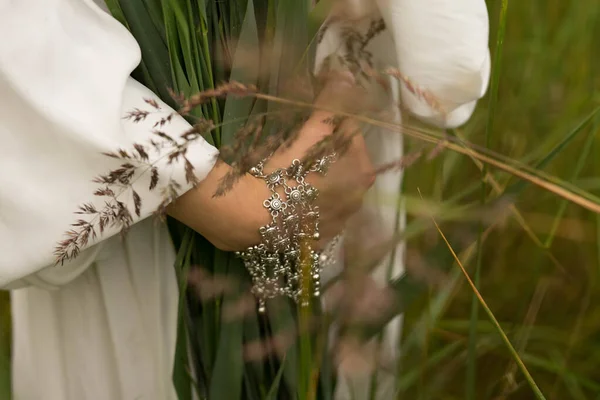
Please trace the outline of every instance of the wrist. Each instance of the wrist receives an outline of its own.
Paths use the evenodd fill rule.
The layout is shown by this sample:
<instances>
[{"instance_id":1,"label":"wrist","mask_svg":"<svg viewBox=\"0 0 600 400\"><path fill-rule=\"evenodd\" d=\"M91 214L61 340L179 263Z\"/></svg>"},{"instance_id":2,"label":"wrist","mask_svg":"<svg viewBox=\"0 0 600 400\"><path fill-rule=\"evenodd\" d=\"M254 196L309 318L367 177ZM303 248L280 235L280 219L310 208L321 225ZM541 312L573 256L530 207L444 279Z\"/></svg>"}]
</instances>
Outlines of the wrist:
<instances>
[{"instance_id":1,"label":"wrist","mask_svg":"<svg viewBox=\"0 0 600 400\"><path fill-rule=\"evenodd\" d=\"M228 251L241 250L260 242L259 228L269 222L269 215L262 203L270 194L265 184L247 173L229 190L224 195L216 197L214 195L223 177L231 171L231 167L223 162L217 162L204 180L195 187L181 196L168 207L168 214L187 225L201 234L218 248Z\"/></svg>"}]
</instances>

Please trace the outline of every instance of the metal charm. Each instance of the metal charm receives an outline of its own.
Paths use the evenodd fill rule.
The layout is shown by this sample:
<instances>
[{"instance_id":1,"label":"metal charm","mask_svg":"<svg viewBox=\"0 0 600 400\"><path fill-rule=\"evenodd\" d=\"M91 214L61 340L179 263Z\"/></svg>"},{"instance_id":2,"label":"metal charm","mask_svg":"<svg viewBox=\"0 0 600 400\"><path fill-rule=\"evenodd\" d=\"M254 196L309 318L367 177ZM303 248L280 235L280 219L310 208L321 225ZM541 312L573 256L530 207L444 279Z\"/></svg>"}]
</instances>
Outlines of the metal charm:
<instances>
[{"instance_id":1,"label":"metal charm","mask_svg":"<svg viewBox=\"0 0 600 400\"><path fill-rule=\"evenodd\" d=\"M313 250L313 242L319 238L319 207L313 204L318 195L318 190L306 182L305 178L309 173L314 172L325 175L329 166L335 159L335 154L315 161L308 169L296 158L288 169L278 169L268 174L264 174L264 160L249 171L256 178L263 179L271 192L271 197L263 202L263 206L270 212L272 219L269 224L260 228L261 243L237 254L242 260L252 279L252 293L257 298L259 312L265 312L266 300L280 296L286 296L303 306L309 305L309 296L320 297L321 273L323 266L320 260L327 261L333 256L321 254Z\"/></svg>"}]
</instances>

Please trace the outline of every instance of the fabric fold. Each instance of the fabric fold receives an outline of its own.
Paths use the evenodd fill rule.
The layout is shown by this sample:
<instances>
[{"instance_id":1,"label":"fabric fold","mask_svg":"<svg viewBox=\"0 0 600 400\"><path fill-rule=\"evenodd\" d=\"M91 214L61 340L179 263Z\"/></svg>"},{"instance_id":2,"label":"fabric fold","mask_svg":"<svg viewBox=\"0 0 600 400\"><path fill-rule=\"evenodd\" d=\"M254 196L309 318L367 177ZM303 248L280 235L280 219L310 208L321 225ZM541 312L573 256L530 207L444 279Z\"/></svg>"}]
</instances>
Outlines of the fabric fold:
<instances>
[{"instance_id":1,"label":"fabric fold","mask_svg":"<svg viewBox=\"0 0 600 400\"><path fill-rule=\"evenodd\" d=\"M381 14L393 37L398 63L398 69L416 89L429 92L437 103L433 106L407 86L401 84L401 97L403 106L424 122L443 127L454 127L464 124L470 117L475 107L476 101L484 95L487 89L490 71L490 56L488 46L489 27L488 14L484 0L377 0Z\"/></svg>"},{"instance_id":2,"label":"fabric fold","mask_svg":"<svg viewBox=\"0 0 600 400\"><path fill-rule=\"evenodd\" d=\"M37 276L31 275L55 263L54 248L77 219L89 217L75 215L79 205L91 202L99 208L104 206L104 199L93 194L102 185L92 182L93 178L116 169L126 161L110 159L102 152L113 152L119 148L130 149L134 142L145 145L153 135L155 123L174 112L150 91L128 76L140 61L140 48L125 28L90 0L20 0L0 4L0 34L5 38L19 38L0 41L0 141L0 238L2 257L0 261L0 287L18 287L17 280L27 277L23 282L49 287L64 284L78 276L93 260L93 250L68 265L48 268ZM130 207L134 223L149 216L163 200L160 180L155 190L149 191L150 169L146 167L144 175L136 176L131 187L117 197ZM202 139L190 146L186 155L195 168L196 175L202 180L214 164L217 150ZM180 195L192 186L186 182L182 159L171 164L162 159L157 165L159 174L165 179L171 177L181 185ZM191 127L184 119L176 115L160 130L177 138ZM153 112L137 123L123 117L134 109ZM139 217L133 210L131 188L143 199ZM89 246L106 239L118 232L118 227L109 227L97 240L91 240ZM161 109L156 109L144 99L152 99Z\"/></svg>"}]
</instances>

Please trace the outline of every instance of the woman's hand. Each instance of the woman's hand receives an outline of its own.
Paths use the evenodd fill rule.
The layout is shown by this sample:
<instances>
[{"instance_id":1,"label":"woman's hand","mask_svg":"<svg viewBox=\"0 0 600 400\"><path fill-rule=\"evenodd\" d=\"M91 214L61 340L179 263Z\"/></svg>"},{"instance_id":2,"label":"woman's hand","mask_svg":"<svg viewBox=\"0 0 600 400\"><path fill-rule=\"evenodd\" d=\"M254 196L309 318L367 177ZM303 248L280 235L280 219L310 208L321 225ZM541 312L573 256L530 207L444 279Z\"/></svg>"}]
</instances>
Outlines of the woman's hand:
<instances>
[{"instance_id":1,"label":"woman's hand","mask_svg":"<svg viewBox=\"0 0 600 400\"><path fill-rule=\"evenodd\" d=\"M375 178L374 169L369 158L365 142L362 134L356 134L358 128L352 126L353 121L345 121L341 129L344 135L352 135L351 141L348 150L334 162L330 165L325 176L317 173L310 173L305 180L320 191L315 203L319 208L320 217L319 222L320 243L321 247L343 230L346 221L360 209L364 195L374 182ZM289 166L293 159L301 159L312 146L334 132L331 123L324 122L333 116L329 113L319 111L314 113L302 128L299 137L290 147L275 153L269 160L265 169L269 171Z\"/></svg>"},{"instance_id":2,"label":"woman's hand","mask_svg":"<svg viewBox=\"0 0 600 400\"><path fill-rule=\"evenodd\" d=\"M169 214L199 232L218 248L228 251L241 251L252 245L260 243L259 228L269 223L271 218L263 203L271 194L264 181L247 174L221 197L213 197L221 178L229 172L230 166L220 161L199 185L176 200L169 208ZM375 176L362 135L353 135L348 150L331 165L326 176L315 173L308 174L306 180L320 191L315 203L320 210L319 229L322 246L343 230L346 220L360 208L364 194L374 182ZM288 147L283 147L271 157L265 167L266 172L288 167L293 159L302 159L307 150L326 136L332 134L334 127L326 121L334 114L317 110L304 125L295 141ZM347 127L344 131L351 132Z\"/></svg>"}]
</instances>

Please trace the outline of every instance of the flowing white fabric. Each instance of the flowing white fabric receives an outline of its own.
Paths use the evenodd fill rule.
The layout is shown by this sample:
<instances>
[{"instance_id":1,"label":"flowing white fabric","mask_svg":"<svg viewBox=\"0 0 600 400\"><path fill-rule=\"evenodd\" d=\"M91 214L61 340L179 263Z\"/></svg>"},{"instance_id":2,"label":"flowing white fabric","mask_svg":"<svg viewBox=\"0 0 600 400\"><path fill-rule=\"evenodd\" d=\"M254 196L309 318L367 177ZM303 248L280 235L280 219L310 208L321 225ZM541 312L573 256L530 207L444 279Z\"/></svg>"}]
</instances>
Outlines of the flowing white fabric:
<instances>
[{"instance_id":1,"label":"flowing white fabric","mask_svg":"<svg viewBox=\"0 0 600 400\"><path fill-rule=\"evenodd\" d=\"M172 110L159 101L162 111L137 124L122 118L134 108L153 110L143 99L157 97L128 76L140 61L139 46L125 28L90 0L0 0L0 254L0 285L8 288L31 284L36 286L15 290L12 294L14 340L14 397L19 400L56 400L175 399L171 379L175 342L178 293L173 270L174 252L165 227L149 219L135 225L124 241L114 236L115 228L104 233L102 243L86 250L75 260L62 266L52 266L54 247L78 216L73 213L80 204L94 200L93 194L98 185L91 180L121 164L100 153L130 147L133 142L144 142L150 137L153 124ZM204 141L189 148L188 156L200 179L213 167L216 150ZM133 186L143 199L141 214L135 222L143 220L161 203L160 185L153 193L148 190L149 177L141 177ZM176 137L190 127L182 118L175 118L162 129ZM160 173L184 183L182 166L160 164Z\"/></svg>"},{"instance_id":2,"label":"flowing white fabric","mask_svg":"<svg viewBox=\"0 0 600 400\"><path fill-rule=\"evenodd\" d=\"M446 128L461 126L470 118L477 102L486 92L490 71L490 57L488 47L488 15L485 0L340 0L337 5L342 18L332 19L317 50L316 65L317 71L325 58L333 54L346 54L344 32L349 27L365 35L374 20L384 19L386 29L374 38L366 48L373 56L374 67L381 70L391 67L397 68L410 82L413 87L391 80L394 100L389 109L396 123L401 123L400 105L423 122ZM405 213L401 203L390 205L390 199L400 199L403 171L390 171L378 177L365 202L364 208L381 222L378 239L389 239L405 227ZM377 400L395 399L394 389L401 325L400 315L388 324L380 348L380 361L386 364L387 372L379 374ZM398 160L403 156L403 138L396 132L370 128L366 138L372 159L377 166ZM336 400L368 399L372 375L370 371L358 367L355 373L339 372ZM375 281L382 285L404 273L404 243L400 242L396 248L372 273ZM438 103L430 104L415 92L414 87L431 94Z\"/></svg>"},{"instance_id":3,"label":"flowing white fabric","mask_svg":"<svg viewBox=\"0 0 600 400\"><path fill-rule=\"evenodd\" d=\"M0 286L7 288L35 285L12 291L14 340L14 395L17 400L54 400L175 399L171 378L175 340L177 291L173 269L174 253L164 226L146 218L161 200L160 195L149 192L144 178L135 184L144 201L141 215L124 242L108 231L100 243L84 251L74 262L53 267L53 248L74 220L77 206L92 199L96 186L90 179L118 165L100 153L146 139L156 118L136 124L121 118L134 107L150 109L143 99L155 96L128 76L140 59L139 48L128 31L89 0L0 0L0 239ZM477 99L485 92L489 71L487 44L487 16L484 0L380 0L377 7L367 7L367 0L355 0L368 18L383 16L389 28L370 45L380 66L395 65L415 83L429 90L442 101L448 112L446 119L400 86L401 100L412 113L424 120L442 126L457 126L468 119ZM378 164L398 158L403 153L400 134L370 135L369 143ZM202 178L212 166L216 150L206 143L199 143L187 153ZM371 194L375 203L383 192L399 193L402 173L393 172L379 178ZM377 207L388 235L402 224L402 212L395 207ZM340 50L339 34L334 25L319 48L319 57ZM176 119L164 129L175 136L189 127L183 119ZM393 276L403 272L401 247L393 263ZM390 329L392 338L397 337L397 321ZM168 173L182 171L161 166ZM379 269L380 280L385 277L384 267ZM391 339L386 345L393 351L395 346ZM338 393L338 398L350 398L347 393ZM160 102L165 114L171 110Z\"/></svg>"}]
</instances>

